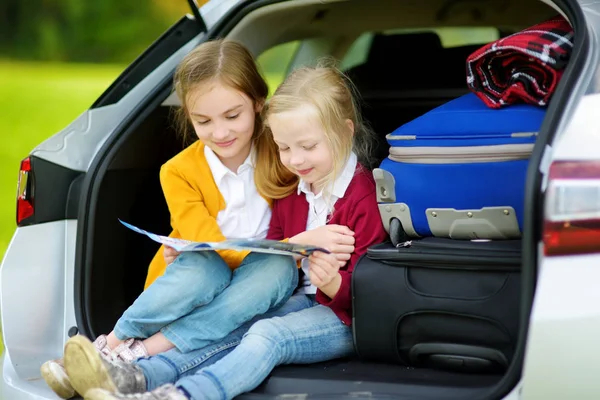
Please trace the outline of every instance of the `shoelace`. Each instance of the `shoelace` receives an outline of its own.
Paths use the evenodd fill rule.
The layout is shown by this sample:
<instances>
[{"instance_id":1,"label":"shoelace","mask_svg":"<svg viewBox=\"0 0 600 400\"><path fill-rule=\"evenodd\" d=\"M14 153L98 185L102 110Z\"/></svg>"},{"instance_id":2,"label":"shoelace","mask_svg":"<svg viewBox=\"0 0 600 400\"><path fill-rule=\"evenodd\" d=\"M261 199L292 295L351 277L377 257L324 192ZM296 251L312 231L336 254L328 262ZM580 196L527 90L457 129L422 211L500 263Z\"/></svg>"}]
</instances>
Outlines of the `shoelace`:
<instances>
[{"instance_id":1,"label":"shoelace","mask_svg":"<svg viewBox=\"0 0 600 400\"><path fill-rule=\"evenodd\" d=\"M116 351L116 348L115 350L111 350L107 347L104 348L100 350L100 355L105 359L108 361L118 361L119 359L119 355Z\"/></svg>"},{"instance_id":2,"label":"shoelace","mask_svg":"<svg viewBox=\"0 0 600 400\"><path fill-rule=\"evenodd\" d=\"M134 359L133 353L131 352L130 348L133 342L133 339L128 339L120 344L113 350L111 350L106 347L102 350L102 353L107 356L108 359L114 361L123 361L127 362Z\"/></svg>"}]
</instances>

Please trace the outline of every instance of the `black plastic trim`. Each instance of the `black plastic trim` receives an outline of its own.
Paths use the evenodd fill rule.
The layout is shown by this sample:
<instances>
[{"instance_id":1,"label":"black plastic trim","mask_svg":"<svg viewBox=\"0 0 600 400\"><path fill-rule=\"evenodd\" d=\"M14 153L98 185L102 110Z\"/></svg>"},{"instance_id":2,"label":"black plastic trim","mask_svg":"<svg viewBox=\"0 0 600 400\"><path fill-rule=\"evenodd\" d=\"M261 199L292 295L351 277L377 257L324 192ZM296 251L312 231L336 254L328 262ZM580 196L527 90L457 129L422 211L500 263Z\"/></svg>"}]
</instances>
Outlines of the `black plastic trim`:
<instances>
[{"instance_id":1,"label":"black plastic trim","mask_svg":"<svg viewBox=\"0 0 600 400\"><path fill-rule=\"evenodd\" d=\"M97 338L97 333L91 330L91 305L88 297L91 292L91 286L93 282L92 265L91 258L86 256L86 250L93 244L93 236L86 233L93 232L94 218L90 217L95 209L101 182L108 169L110 162L114 157L122 144L132 132L136 130L148 115L154 111L171 92L171 76L162 81L132 112L114 131L122 133L110 138L101 148L81 183L81 201L78 216L77 240L75 258L74 285L74 307L76 316L77 326L81 334L93 338Z\"/></svg>"},{"instance_id":2,"label":"black plastic trim","mask_svg":"<svg viewBox=\"0 0 600 400\"><path fill-rule=\"evenodd\" d=\"M195 20L199 27L200 31L205 32L208 30L206 25L200 13L199 7L198 6L195 0L188 0L188 3L190 7Z\"/></svg>"},{"instance_id":3,"label":"black plastic trim","mask_svg":"<svg viewBox=\"0 0 600 400\"><path fill-rule=\"evenodd\" d=\"M201 33L206 31L201 30L201 26L205 26L203 20L201 25L195 20L188 17L184 16L155 41L150 47L122 72L122 73L94 103L90 108L96 108L116 103L152 71L154 70L176 51L189 41Z\"/></svg>"},{"instance_id":4,"label":"black plastic trim","mask_svg":"<svg viewBox=\"0 0 600 400\"><path fill-rule=\"evenodd\" d=\"M69 188L69 191L67 196L66 213L70 218L77 218L79 210L79 204L81 195L81 191L82 183L85 177L85 173L80 173L72 182Z\"/></svg>"},{"instance_id":5,"label":"black plastic trim","mask_svg":"<svg viewBox=\"0 0 600 400\"><path fill-rule=\"evenodd\" d=\"M73 196L74 192L73 188L74 182L83 175L83 172L73 170L32 155L30 156L31 170L29 174L28 187L32 194L32 200L34 208L34 215L22 221L18 226L20 227L61 220L77 218L78 199L78 195Z\"/></svg>"}]
</instances>

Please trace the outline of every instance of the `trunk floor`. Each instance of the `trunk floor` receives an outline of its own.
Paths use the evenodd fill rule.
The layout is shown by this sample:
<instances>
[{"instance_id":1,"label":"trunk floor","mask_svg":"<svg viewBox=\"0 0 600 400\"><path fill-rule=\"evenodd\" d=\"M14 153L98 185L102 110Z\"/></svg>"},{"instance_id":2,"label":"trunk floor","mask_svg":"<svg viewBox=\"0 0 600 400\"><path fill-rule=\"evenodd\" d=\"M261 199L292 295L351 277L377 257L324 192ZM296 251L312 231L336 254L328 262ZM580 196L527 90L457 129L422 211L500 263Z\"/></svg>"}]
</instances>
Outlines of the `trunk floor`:
<instances>
[{"instance_id":1,"label":"trunk floor","mask_svg":"<svg viewBox=\"0 0 600 400\"><path fill-rule=\"evenodd\" d=\"M496 384L503 375L477 374L469 374L422 368L414 368L397 365L363 362L353 359L346 359L307 365L290 365L277 367L270 376L253 393L271 396L284 394L339 394L353 392L363 392L395 394L402 394L409 397L418 396L424 398L442 398L441 394L446 393L452 397L451 392L464 395L470 391L478 392Z\"/></svg>"}]
</instances>

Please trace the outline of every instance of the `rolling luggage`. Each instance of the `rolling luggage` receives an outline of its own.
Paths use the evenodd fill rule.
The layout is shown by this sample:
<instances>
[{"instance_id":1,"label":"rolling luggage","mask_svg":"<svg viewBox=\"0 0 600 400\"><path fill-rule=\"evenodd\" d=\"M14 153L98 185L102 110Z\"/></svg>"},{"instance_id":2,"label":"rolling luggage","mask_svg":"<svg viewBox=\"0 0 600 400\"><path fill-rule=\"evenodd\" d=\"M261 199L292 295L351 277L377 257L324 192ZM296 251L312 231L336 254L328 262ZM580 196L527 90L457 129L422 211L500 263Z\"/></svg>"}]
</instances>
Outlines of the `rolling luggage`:
<instances>
[{"instance_id":1,"label":"rolling luggage","mask_svg":"<svg viewBox=\"0 0 600 400\"><path fill-rule=\"evenodd\" d=\"M429 237L411 241L400 247L385 243L374 246L357 262L352 277L353 309L353 329L356 351L362 359L404 364L408 366L450 369L466 372L495 373L504 371L511 362L516 347L519 325L521 240L459 240Z\"/></svg>"},{"instance_id":2,"label":"rolling luggage","mask_svg":"<svg viewBox=\"0 0 600 400\"><path fill-rule=\"evenodd\" d=\"M412 237L444 237L458 239L517 239L521 235L524 201L524 190L528 161L546 109L531 105L515 105L498 110L489 108L473 94L469 93L445 104L400 127L386 137L390 147L390 154L373 173L376 181L379 206L383 222L394 244Z\"/></svg>"}]
</instances>

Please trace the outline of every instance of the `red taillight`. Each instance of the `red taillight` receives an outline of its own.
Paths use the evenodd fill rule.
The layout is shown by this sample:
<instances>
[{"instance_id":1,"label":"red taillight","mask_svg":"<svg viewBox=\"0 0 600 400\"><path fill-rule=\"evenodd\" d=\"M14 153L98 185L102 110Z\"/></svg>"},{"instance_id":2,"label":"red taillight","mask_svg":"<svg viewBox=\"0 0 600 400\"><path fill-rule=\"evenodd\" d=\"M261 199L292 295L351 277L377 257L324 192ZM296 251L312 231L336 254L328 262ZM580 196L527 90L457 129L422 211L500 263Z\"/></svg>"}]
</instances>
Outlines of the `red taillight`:
<instances>
[{"instance_id":1,"label":"red taillight","mask_svg":"<svg viewBox=\"0 0 600 400\"><path fill-rule=\"evenodd\" d=\"M19 225L26 219L34 215L33 198L31 191L31 184L29 184L31 167L30 159L26 157L21 163L18 182L17 195L17 225Z\"/></svg>"},{"instance_id":2,"label":"red taillight","mask_svg":"<svg viewBox=\"0 0 600 400\"><path fill-rule=\"evenodd\" d=\"M545 255L558 255L581 254L600 252L600 161L560 161L552 164L550 168L549 181L545 207L544 238Z\"/></svg>"}]
</instances>

